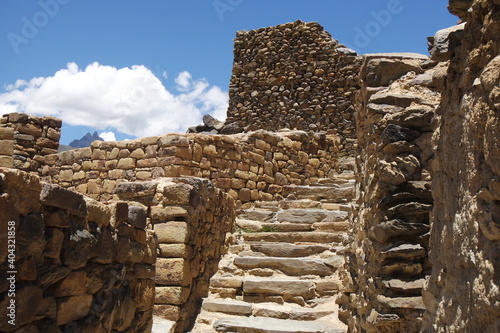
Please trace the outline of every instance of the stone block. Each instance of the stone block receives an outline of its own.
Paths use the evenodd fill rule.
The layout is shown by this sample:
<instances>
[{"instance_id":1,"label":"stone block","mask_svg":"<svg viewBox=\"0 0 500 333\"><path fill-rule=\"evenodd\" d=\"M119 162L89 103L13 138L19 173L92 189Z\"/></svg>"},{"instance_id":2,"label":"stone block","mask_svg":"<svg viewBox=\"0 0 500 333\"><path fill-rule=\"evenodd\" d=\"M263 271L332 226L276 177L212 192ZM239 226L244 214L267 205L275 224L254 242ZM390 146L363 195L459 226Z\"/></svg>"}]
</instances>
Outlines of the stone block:
<instances>
[{"instance_id":1,"label":"stone block","mask_svg":"<svg viewBox=\"0 0 500 333\"><path fill-rule=\"evenodd\" d=\"M0 127L0 140L12 140L14 136L14 129L12 128L4 127Z\"/></svg>"},{"instance_id":2,"label":"stone block","mask_svg":"<svg viewBox=\"0 0 500 333\"><path fill-rule=\"evenodd\" d=\"M87 215L86 203L83 196L79 193L74 192L60 187L56 185L51 184L43 183L42 188L40 195L40 200L43 205L48 206L55 207L67 210L70 213L80 217L86 217Z\"/></svg>"},{"instance_id":3,"label":"stone block","mask_svg":"<svg viewBox=\"0 0 500 333\"><path fill-rule=\"evenodd\" d=\"M55 259L59 259L62 246L64 238L64 233L57 228L46 228L45 233L46 244L44 252L44 256L48 258Z\"/></svg>"},{"instance_id":4,"label":"stone block","mask_svg":"<svg viewBox=\"0 0 500 333\"><path fill-rule=\"evenodd\" d=\"M185 286L190 284L191 280L189 274L189 268L184 259L178 258L158 258L156 264L156 276L155 280L158 285L177 286Z\"/></svg>"},{"instance_id":5,"label":"stone block","mask_svg":"<svg viewBox=\"0 0 500 333\"><path fill-rule=\"evenodd\" d=\"M246 302L234 300L226 299L215 299L211 300L203 300L202 307L205 311L226 313L236 315L247 316L251 315L253 311L252 304Z\"/></svg>"},{"instance_id":6,"label":"stone block","mask_svg":"<svg viewBox=\"0 0 500 333\"><path fill-rule=\"evenodd\" d=\"M163 186L160 190L163 195L164 199L164 205L189 205L191 198L193 187L187 184L170 184L166 186Z\"/></svg>"},{"instance_id":7,"label":"stone block","mask_svg":"<svg viewBox=\"0 0 500 333\"><path fill-rule=\"evenodd\" d=\"M178 306L172 305L156 304L154 307L154 315L174 322L178 321L180 318L180 307ZM173 333L173 329L172 332Z\"/></svg>"},{"instance_id":8,"label":"stone block","mask_svg":"<svg viewBox=\"0 0 500 333\"><path fill-rule=\"evenodd\" d=\"M115 258L117 254L118 243L118 239L116 238L116 234L112 233L108 228L102 228L101 235L98 240L93 250L93 258L92 260L98 263L103 264L108 264L112 262Z\"/></svg>"},{"instance_id":9,"label":"stone block","mask_svg":"<svg viewBox=\"0 0 500 333\"><path fill-rule=\"evenodd\" d=\"M87 219L90 222L96 222L101 229L108 226L110 222L112 214L111 209L107 206L95 200L85 197L85 200L88 214Z\"/></svg>"},{"instance_id":10,"label":"stone block","mask_svg":"<svg viewBox=\"0 0 500 333\"><path fill-rule=\"evenodd\" d=\"M83 318L87 316L89 312L93 299L92 295L79 295L81 296L76 296L58 299L57 304L57 325L64 325Z\"/></svg>"},{"instance_id":11,"label":"stone block","mask_svg":"<svg viewBox=\"0 0 500 333\"><path fill-rule=\"evenodd\" d=\"M168 287L156 286L155 291L155 306L158 304L163 304L180 305L184 304L187 300L190 291L188 288L180 287Z\"/></svg>"},{"instance_id":12,"label":"stone block","mask_svg":"<svg viewBox=\"0 0 500 333\"><path fill-rule=\"evenodd\" d=\"M128 209L128 223L133 226L140 229L144 229L146 227L147 221L147 213L145 209L141 207L133 206L129 206Z\"/></svg>"},{"instance_id":13,"label":"stone block","mask_svg":"<svg viewBox=\"0 0 500 333\"><path fill-rule=\"evenodd\" d=\"M158 141L159 146L176 146L185 147L190 145L189 139L186 137L178 135L166 135L161 137L160 136L159 143Z\"/></svg>"},{"instance_id":14,"label":"stone block","mask_svg":"<svg viewBox=\"0 0 500 333\"><path fill-rule=\"evenodd\" d=\"M301 296L308 299L314 296L315 285L313 281L301 280L278 280L246 279L243 284L243 292L246 294L256 294L279 295Z\"/></svg>"},{"instance_id":15,"label":"stone block","mask_svg":"<svg viewBox=\"0 0 500 333\"><path fill-rule=\"evenodd\" d=\"M234 261L235 265L243 269L262 268L270 268L279 270L285 274L291 276L313 275L326 276L332 275L334 270L322 260L318 259L287 258L279 257L236 257Z\"/></svg>"},{"instance_id":16,"label":"stone block","mask_svg":"<svg viewBox=\"0 0 500 333\"><path fill-rule=\"evenodd\" d=\"M73 271L65 278L57 284L54 290L54 295L59 298L59 297L76 296L85 294L87 290L86 285L88 283L86 271Z\"/></svg>"},{"instance_id":17,"label":"stone block","mask_svg":"<svg viewBox=\"0 0 500 333\"><path fill-rule=\"evenodd\" d=\"M10 156L0 156L0 167L7 168L13 168L14 166L14 159Z\"/></svg>"},{"instance_id":18,"label":"stone block","mask_svg":"<svg viewBox=\"0 0 500 333\"><path fill-rule=\"evenodd\" d=\"M131 158L123 158L118 161L118 163L117 168L125 170L135 169L135 159Z\"/></svg>"},{"instance_id":19,"label":"stone block","mask_svg":"<svg viewBox=\"0 0 500 333\"><path fill-rule=\"evenodd\" d=\"M14 148L14 141L12 140L0 140L0 155L5 155L10 156L13 154Z\"/></svg>"},{"instance_id":20,"label":"stone block","mask_svg":"<svg viewBox=\"0 0 500 333\"><path fill-rule=\"evenodd\" d=\"M159 244L160 253L159 256L165 258L186 258L190 257L191 253L192 252L190 247L189 247L185 244Z\"/></svg>"},{"instance_id":21,"label":"stone block","mask_svg":"<svg viewBox=\"0 0 500 333\"><path fill-rule=\"evenodd\" d=\"M185 217L189 216L188 210L182 207L170 206L165 207L157 206L153 206L151 209L151 219L155 222L162 222L166 221L175 220L181 217Z\"/></svg>"}]
</instances>

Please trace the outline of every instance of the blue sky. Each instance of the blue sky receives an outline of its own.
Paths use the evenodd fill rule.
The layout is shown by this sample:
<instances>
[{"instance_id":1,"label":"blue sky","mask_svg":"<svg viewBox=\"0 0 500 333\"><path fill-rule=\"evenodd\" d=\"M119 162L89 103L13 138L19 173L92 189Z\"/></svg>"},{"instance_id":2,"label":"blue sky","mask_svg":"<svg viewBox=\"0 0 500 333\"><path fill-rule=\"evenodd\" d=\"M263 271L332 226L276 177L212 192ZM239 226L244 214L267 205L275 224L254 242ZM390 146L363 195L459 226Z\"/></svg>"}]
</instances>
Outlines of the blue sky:
<instances>
[{"instance_id":1,"label":"blue sky","mask_svg":"<svg viewBox=\"0 0 500 333\"><path fill-rule=\"evenodd\" d=\"M220 118L224 118L233 58L233 40L237 31L277 25L298 20L319 22L335 39L362 54L380 52L415 52L427 54L426 37L433 35L438 30L456 24L458 19L448 13L446 0L356 0L352 1L326 0L43 0L1 0L0 8L0 112L24 111L34 114L59 116L64 122L61 144L66 144L90 131L96 130L108 139L115 137L119 140L185 130L201 122L202 115L208 113Z\"/></svg>"}]
</instances>

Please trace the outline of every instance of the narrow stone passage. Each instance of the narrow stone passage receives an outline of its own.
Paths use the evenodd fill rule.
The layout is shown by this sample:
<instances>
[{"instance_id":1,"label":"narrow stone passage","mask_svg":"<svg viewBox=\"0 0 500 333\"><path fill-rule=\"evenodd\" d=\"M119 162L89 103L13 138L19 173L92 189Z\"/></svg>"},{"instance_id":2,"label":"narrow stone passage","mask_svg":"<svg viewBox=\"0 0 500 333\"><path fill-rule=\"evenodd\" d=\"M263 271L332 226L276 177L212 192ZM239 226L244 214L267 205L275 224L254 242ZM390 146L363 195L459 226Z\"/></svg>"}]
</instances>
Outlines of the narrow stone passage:
<instances>
[{"instance_id":1,"label":"narrow stone passage","mask_svg":"<svg viewBox=\"0 0 500 333\"><path fill-rule=\"evenodd\" d=\"M332 178L321 179L317 183L305 186L289 186L284 188L285 200L278 201L256 202L241 209L237 217L236 245L231 246L230 251L219 263L219 270L211 279L209 296L203 300L202 310L191 333L226 332L332 332L346 332L346 327L338 319L338 307L335 303L337 293L342 287L337 271L344 263L342 242L346 235L354 184L352 171L346 171Z\"/></svg>"}]
</instances>

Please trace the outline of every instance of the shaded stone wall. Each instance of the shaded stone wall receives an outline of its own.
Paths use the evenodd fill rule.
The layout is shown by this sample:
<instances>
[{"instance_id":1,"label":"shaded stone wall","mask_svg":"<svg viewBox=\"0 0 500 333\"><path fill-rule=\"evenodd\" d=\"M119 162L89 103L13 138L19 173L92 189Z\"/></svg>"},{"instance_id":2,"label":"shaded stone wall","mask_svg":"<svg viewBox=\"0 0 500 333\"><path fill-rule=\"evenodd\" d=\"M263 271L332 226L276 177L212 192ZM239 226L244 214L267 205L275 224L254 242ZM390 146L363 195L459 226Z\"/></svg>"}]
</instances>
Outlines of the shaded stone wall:
<instances>
[{"instance_id":1,"label":"shaded stone wall","mask_svg":"<svg viewBox=\"0 0 500 333\"><path fill-rule=\"evenodd\" d=\"M277 130L282 128L321 131L338 134L342 140L341 147L342 154L354 153L355 133L355 93L359 88L357 80L361 59L355 52L338 43L316 22L306 23L299 21L272 27L238 32L235 40L233 73L230 81L229 104L226 123L222 133L230 133L260 129Z\"/></svg>"},{"instance_id":2,"label":"shaded stone wall","mask_svg":"<svg viewBox=\"0 0 500 333\"><path fill-rule=\"evenodd\" d=\"M424 300L427 310L424 319L423 332L498 332L500 328L500 256L500 39L500 2L494 0L454 1L449 2L451 11L467 22L462 39L462 44L451 59L439 114L441 121L434 140L436 158L432 166L433 179L432 188L435 202L431 234L431 251L432 273L424 292Z\"/></svg>"},{"instance_id":3,"label":"shaded stone wall","mask_svg":"<svg viewBox=\"0 0 500 333\"><path fill-rule=\"evenodd\" d=\"M95 142L89 147L47 156L41 172L45 180L76 190L88 196L101 201L116 199L113 193L118 183L125 181L143 181L162 177L195 176L212 180L215 186L222 189L240 203L258 200L271 200L281 197L283 186L291 184L301 185L316 182L319 178L327 177L337 166L338 140L336 136L321 134L311 134L301 131L275 133L263 131L257 131L246 134L228 135L174 134L120 142Z\"/></svg>"},{"instance_id":4,"label":"shaded stone wall","mask_svg":"<svg viewBox=\"0 0 500 333\"><path fill-rule=\"evenodd\" d=\"M32 116L22 113L12 113L4 115L0 120L0 167L14 168L25 171L32 171L37 172L38 168L44 163L44 156L57 153L61 132L60 130L62 123L60 119L47 116L41 117Z\"/></svg>"},{"instance_id":5,"label":"shaded stone wall","mask_svg":"<svg viewBox=\"0 0 500 333\"><path fill-rule=\"evenodd\" d=\"M0 266L2 273L0 284L0 305L3 310L0 319L0 332L99 332L104 330L108 332L150 332L152 325L156 252L157 246L153 231L146 229L146 212L143 208L131 206L124 202L105 205L72 191L50 184L40 182L39 177L19 170L0 168ZM6 311L14 299L15 309ZM8 323L15 318L15 325Z\"/></svg>"},{"instance_id":6,"label":"shaded stone wall","mask_svg":"<svg viewBox=\"0 0 500 333\"><path fill-rule=\"evenodd\" d=\"M154 311L156 315L176 322L176 332L186 332L192 324L201 304L201 299L208 295L209 280L216 273L221 255L225 254L232 241L235 217L234 200L227 194L215 188L211 182L205 179L189 178L162 178L146 182L124 182L117 185L116 192L121 199L140 203L146 206L154 231L159 243L158 251L159 256L156 262L156 295Z\"/></svg>"},{"instance_id":7,"label":"shaded stone wall","mask_svg":"<svg viewBox=\"0 0 500 333\"><path fill-rule=\"evenodd\" d=\"M359 95L357 120L358 154L356 161L356 208L350 222L351 231L346 258L346 268L343 273L345 291L338 300L341 305L340 318L349 326L350 332L419 332L424 308L421 293L425 277L431 271L428 259L429 215L433 202L430 190L429 164L433 156L431 144L432 124L436 107L441 99L434 78L436 71L425 56L412 54L374 54L365 56L360 76L361 90Z\"/></svg>"}]
</instances>

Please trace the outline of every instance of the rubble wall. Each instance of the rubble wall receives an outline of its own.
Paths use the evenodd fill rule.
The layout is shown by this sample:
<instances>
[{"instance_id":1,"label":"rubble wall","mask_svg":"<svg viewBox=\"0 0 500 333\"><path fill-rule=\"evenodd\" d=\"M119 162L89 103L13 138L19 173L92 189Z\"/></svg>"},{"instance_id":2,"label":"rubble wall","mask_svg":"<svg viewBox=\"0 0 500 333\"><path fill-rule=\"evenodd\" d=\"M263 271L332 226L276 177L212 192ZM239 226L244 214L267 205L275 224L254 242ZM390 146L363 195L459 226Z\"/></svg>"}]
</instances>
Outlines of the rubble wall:
<instances>
[{"instance_id":1,"label":"rubble wall","mask_svg":"<svg viewBox=\"0 0 500 333\"><path fill-rule=\"evenodd\" d=\"M2 273L0 284L0 305L3 310L0 319L0 331L5 332L150 332L152 325L156 252L157 244L152 230L146 229L146 213L143 208L131 206L124 202L105 205L75 192L51 184L40 182L39 177L19 170L0 168L0 265Z\"/></svg>"},{"instance_id":2,"label":"rubble wall","mask_svg":"<svg viewBox=\"0 0 500 333\"><path fill-rule=\"evenodd\" d=\"M46 116L42 117L38 117L21 113L12 113L4 115L0 119L0 167L15 168L20 170L37 172L39 168L44 162L44 156L57 153L59 146L59 141L61 133L60 129L62 124L62 120L52 117Z\"/></svg>"},{"instance_id":3,"label":"rubble wall","mask_svg":"<svg viewBox=\"0 0 500 333\"><path fill-rule=\"evenodd\" d=\"M455 1L449 1L451 11L466 21L462 44L451 59L439 114L441 121L435 136L436 158L432 166L433 179L432 188L435 202L431 234L431 251L432 273L424 292L424 299L427 310L424 319L423 332L498 332L500 328L499 286L500 280L500 162L500 2L493 0Z\"/></svg>"},{"instance_id":4,"label":"rubble wall","mask_svg":"<svg viewBox=\"0 0 500 333\"><path fill-rule=\"evenodd\" d=\"M284 186L293 184L298 185L313 183L333 172L337 164L338 140L336 136L318 133L310 134L303 131L281 132L277 133L261 131L231 135L174 134L120 142L104 142L96 141L88 148L79 149L45 157L45 164L40 171L44 179L67 188L71 188L100 201L105 201L118 198L112 194L119 183L125 181L143 181L163 177L194 176L212 180L215 186L223 190L240 203L258 200L272 200L280 197Z\"/></svg>"},{"instance_id":5,"label":"rubble wall","mask_svg":"<svg viewBox=\"0 0 500 333\"><path fill-rule=\"evenodd\" d=\"M339 300L341 306L340 317L349 327L350 332L420 332L422 316L425 308L421 297L423 283L431 268L428 260L429 246L429 214L433 204L430 188L429 164L433 155L431 141L433 130L432 123L436 108L440 100L440 94L432 78L435 71L426 56L411 54L374 54L365 56L360 75L361 90L359 95L357 116L358 154L356 158L356 207L350 222L350 236L343 275L345 288Z\"/></svg>"},{"instance_id":6,"label":"rubble wall","mask_svg":"<svg viewBox=\"0 0 500 333\"><path fill-rule=\"evenodd\" d=\"M359 88L357 80L361 59L355 52L338 43L316 22L307 23L297 22L249 31L238 31L234 45L234 62L229 91L229 104L225 126L221 133L230 133L260 129L275 130L283 128L320 131L337 134L341 139L341 153L347 155L355 151L355 94Z\"/></svg>"},{"instance_id":7,"label":"rubble wall","mask_svg":"<svg viewBox=\"0 0 500 333\"><path fill-rule=\"evenodd\" d=\"M233 241L235 216L234 201L229 195L214 187L209 180L191 177L182 178L162 178L146 182L123 182L117 186L116 193L120 199L132 202L137 202L147 207L148 216L158 241L158 258L156 262L156 293L154 315L176 322L176 332L180 333L189 331L199 310L202 298L208 296L209 280L217 271L220 257L227 252L229 246Z\"/></svg>"}]
</instances>

